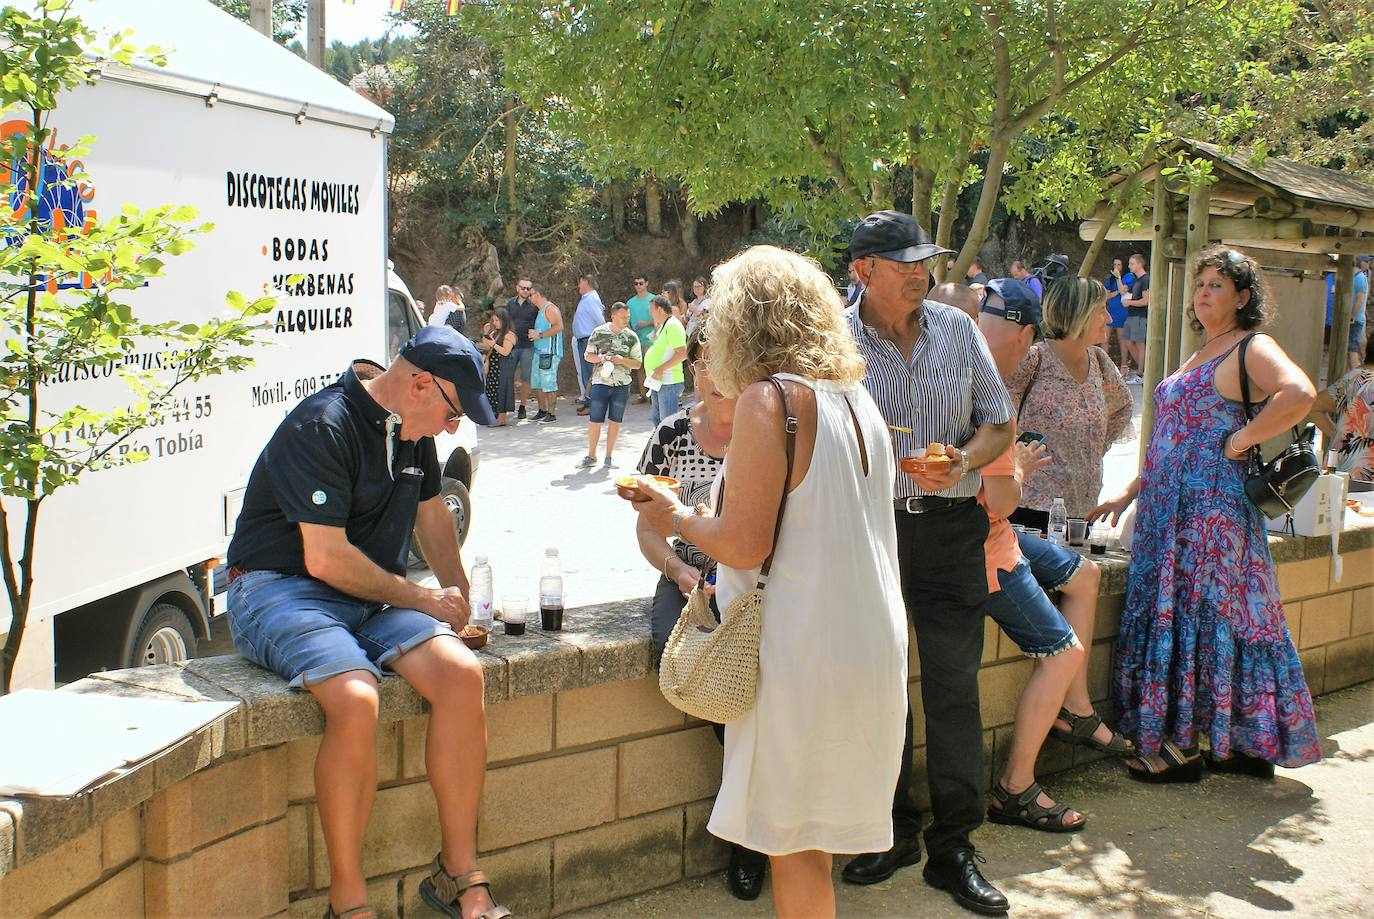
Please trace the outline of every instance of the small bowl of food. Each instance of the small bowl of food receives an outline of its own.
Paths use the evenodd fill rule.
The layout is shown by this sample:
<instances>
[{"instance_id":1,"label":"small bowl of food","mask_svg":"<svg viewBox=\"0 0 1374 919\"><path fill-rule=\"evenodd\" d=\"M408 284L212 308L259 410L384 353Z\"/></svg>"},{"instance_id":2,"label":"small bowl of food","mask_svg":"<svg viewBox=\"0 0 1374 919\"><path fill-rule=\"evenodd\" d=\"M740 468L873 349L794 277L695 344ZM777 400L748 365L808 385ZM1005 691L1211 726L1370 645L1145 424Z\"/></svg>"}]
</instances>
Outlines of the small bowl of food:
<instances>
[{"instance_id":1,"label":"small bowl of food","mask_svg":"<svg viewBox=\"0 0 1374 919\"><path fill-rule=\"evenodd\" d=\"M937 442L933 442L924 448L918 448L913 455L900 458L900 465L903 471L909 474L933 473L938 474L944 472L953 461L944 444Z\"/></svg>"},{"instance_id":2,"label":"small bowl of food","mask_svg":"<svg viewBox=\"0 0 1374 919\"><path fill-rule=\"evenodd\" d=\"M674 478L666 476L648 475L632 475L616 478L615 483L617 492L621 498L633 502L648 501L648 495L640 491L641 485L651 481L671 491L676 492L680 489L680 482Z\"/></svg>"},{"instance_id":3,"label":"small bowl of food","mask_svg":"<svg viewBox=\"0 0 1374 919\"><path fill-rule=\"evenodd\" d=\"M487 644L489 637L488 630L482 626L467 623L459 632L459 637L471 650L478 650Z\"/></svg>"}]
</instances>

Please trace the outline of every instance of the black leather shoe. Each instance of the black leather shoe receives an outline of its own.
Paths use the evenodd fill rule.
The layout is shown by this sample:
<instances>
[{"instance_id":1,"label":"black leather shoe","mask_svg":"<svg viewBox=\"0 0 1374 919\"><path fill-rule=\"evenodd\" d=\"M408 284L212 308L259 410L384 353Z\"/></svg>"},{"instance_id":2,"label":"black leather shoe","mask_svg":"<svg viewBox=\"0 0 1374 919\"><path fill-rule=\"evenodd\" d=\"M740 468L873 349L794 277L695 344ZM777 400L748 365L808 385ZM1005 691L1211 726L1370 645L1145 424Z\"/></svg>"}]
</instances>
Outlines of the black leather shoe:
<instances>
[{"instance_id":1,"label":"black leather shoe","mask_svg":"<svg viewBox=\"0 0 1374 919\"><path fill-rule=\"evenodd\" d=\"M729 862L726 873L728 887L733 896L740 900L751 901L757 899L762 892L767 864L767 857L737 845L732 845Z\"/></svg>"},{"instance_id":2,"label":"black leather shoe","mask_svg":"<svg viewBox=\"0 0 1374 919\"><path fill-rule=\"evenodd\" d=\"M892 848L885 852L860 855L849 862L843 870L842 877L844 881L852 884L865 885L879 883L888 879L900 868L914 865L920 861L922 854L919 839L915 837L905 838L897 837Z\"/></svg>"},{"instance_id":3,"label":"black leather shoe","mask_svg":"<svg viewBox=\"0 0 1374 919\"><path fill-rule=\"evenodd\" d=\"M930 859L924 868L923 877L930 886L949 892L958 903L965 908L982 914L995 915L1005 914L1010 907L1007 898L983 877L977 865L986 861L971 849L959 849L950 854Z\"/></svg>"}]
</instances>

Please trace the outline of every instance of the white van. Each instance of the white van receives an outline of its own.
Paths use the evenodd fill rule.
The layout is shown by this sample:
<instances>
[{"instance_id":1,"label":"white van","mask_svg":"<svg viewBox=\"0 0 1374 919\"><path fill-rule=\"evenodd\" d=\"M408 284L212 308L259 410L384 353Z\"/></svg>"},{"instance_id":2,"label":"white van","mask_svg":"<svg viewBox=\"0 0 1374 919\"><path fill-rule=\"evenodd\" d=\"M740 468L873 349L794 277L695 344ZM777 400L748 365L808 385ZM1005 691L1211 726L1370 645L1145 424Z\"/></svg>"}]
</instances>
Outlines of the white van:
<instances>
[{"instance_id":1,"label":"white van","mask_svg":"<svg viewBox=\"0 0 1374 919\"><path fill-rule=\"evenodd\" d=\"M40 514L33 603L14 675L14 687L46 687L99 669L186 659L209 632L219 568L254 461L282 418L301 398L332 382L358 356L386 364L421 322L412 298L387 261L386 155L393 116L205 0L104 0L78 3L74 11L96 30L133 30L134 43L169 48L167 67L107 65L100 81L64 92L51 119L58 145L96 136L85 163L95 194L62 204L69 226L81 226L89 213L116 214L123 205L189 204L217 227L185 255L168 260L166 274L127 297L141 317L205 319L222 311L227 291L278 296L266 347L257 348L249 370L187 385L184 410L135 439L151 455L142 463L94 472L46 500ZM50 411L78 404L104 409L129 398L119 378L54 367L42 400ZM476 450L474 424L467 422L439 443L447 496L461 538L465 535ZM0 636L10 628L9 604L0 591ZM129 343L135 360L157 343ZM22 513L20 504L5 497L7 511ZM23 115L0 112L0 126Z\"/></svg>"}]
</instances>

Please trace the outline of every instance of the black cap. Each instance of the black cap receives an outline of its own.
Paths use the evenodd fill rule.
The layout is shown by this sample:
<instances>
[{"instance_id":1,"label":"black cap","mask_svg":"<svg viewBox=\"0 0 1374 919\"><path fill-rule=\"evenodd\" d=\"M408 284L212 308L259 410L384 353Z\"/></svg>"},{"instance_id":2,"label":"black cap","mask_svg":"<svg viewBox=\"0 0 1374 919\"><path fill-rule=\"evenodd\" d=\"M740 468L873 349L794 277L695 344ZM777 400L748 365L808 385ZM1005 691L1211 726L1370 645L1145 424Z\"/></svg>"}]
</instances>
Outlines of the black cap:
<instances>
[{"instance_id":1,"label":"black cap","mask_svg":"<svg viewBox=\"0 0 1374 919\"><path fill-rule=\"evenodd\" d=\"M855 260L870 256L875 256L893 261L908 263L919 261L936 255L953 251L933 244L925 231L912 216L898 211L886 210L866 216L853 231L849 248L850 259Z\"/></svg>"},{"instance_id":2,"label":"black cap","mask_svg":"<svg viewBox=\"0 0 1374 919\"><path fill-rule=\"evenodd\" d=\"M986 312L1026 326L1040 327L1042 315L1040 301L1030 286L1013 278L997 278L989 281L984 289L984 297L980 312Z\"/></svg>"},{"instance_id":3,"label":"black cap","mask_svg":"<svg viewBox=\"0 0 1374 919\"><path fill-rule=\"evenodd\" d=\"M447 325L423 327L401 350L399 355L420 370L426 371L453 384L465 415L480 425L494 425L495 418L490 404L486 396L481 357L473 342Z\"/></svg>"}]
</instances>

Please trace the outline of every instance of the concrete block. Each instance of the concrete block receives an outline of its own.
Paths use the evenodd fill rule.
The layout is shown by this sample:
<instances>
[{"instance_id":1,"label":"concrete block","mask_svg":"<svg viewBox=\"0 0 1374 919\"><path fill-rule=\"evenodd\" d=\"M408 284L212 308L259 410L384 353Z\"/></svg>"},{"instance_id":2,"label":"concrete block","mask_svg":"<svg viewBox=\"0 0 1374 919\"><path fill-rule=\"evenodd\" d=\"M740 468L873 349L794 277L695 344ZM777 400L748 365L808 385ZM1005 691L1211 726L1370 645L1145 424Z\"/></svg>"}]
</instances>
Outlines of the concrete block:
<instances>
[{"instance_id":1,"label":"concrete block","mask_svg":"<svg viewBox=\"0 0 1374 919\"><path fill-rule=\"evenodd\" d=\"M1336 642L1326 646L1327 654L1325 666L1324 692L1331 692L1358 683L1374 679L1374 635L1365 635Z\"/></svg>"},{"instance_id":2,"label":"concrete block","mask_svg":"<svg viewBox=\"0 0 1374 919\"><path fill-rule=\"evenodd\" d=\"M982 723L986 728L1010 723L1013 719L1015 708L1021 692L1032 671L1032 661L1025 658L984 668L979 672L979 692Z\"/></svg>"},{"instance_id":3,"label":"concrete block","mask_svg":"<svg viewBox=\"0 0 1374 919\"><path fill-rule=\"evenodd\" d=\"M1366 587L1354 591L1352 601L1352 613L1350 633L1353 637L1374 632L1374 587Z\"/></svg>"},{"instance_id":4,"label":"concrete block","mask_svg":"<svg viewBox=\"0 0 1374 919\"><path fill-rule=\"evenodd\" d=\"M112 687L137 688L154 691L181 699L196 701L237 701L234 695L186 669L184 663L99 672L91 675L91 679L103 682ZM218 724L218 729L223 732L223 750L216 755L242 750L245 742L245 710L241 707Z\"/></svg>"},{"instance_id":5,"label":"concrete block","mask_svg":"<svg viewBox=\"0 0 1374 919\"><path fill-rule=\"evenodd\" d=\"M684 875L690 878L721 870L728 865L730 845L708 833L707 827L714 801L703 801L686 805L684 809L685 830L683 849Z\"/></svg>"},{"instance_id":6,"label":"concrete block","mask_svg":"<svg viewBox=\"0 0 1374 919\"><path fill-rule=\"evenodd\" d=\"M311 878L312 805L306 804L294 804L287 807L286 814L286 837L288 868L287 877L288 891L293 893L314 888Z\"/></svg>"},{"instance_id":7,"label":"concrete block","mask_svg":"<svg viewBox=\"0 0 1374 919\"><path fill-rule=\"evenodd\" d=\"M926 742L926 730L924 716L922 692L922 685L919 680L908 684L908 695L910 710L913 721L913 746L923 746Z\"/></svg>"},{"instance_id":8,"label":"concrete block","mask_svg":"<svg viewBox=\"0 0 1374 919\"><path fill-rule=\"evenodd\" d=\"M1287 629L1293 642L1297 647L1301 633L1302 614L1304 604L1299 600L1282 604Z\"/></svg>"},{"instance_id":9,"label":"concrete block","mask_svg":"<svg viewBox=\"0 0 1374 919\"><path fill-rule=\"evenodd\" d=\"M285 743L281 754L285 768L285 796L287 801L297 801L313 799L315 795L314 780L314 768L316 756L321 742L321 737L304 737Z\"/></svg>"},{"instance_id":10,"label":"concrete block","mask_svg":"<svg viewBox=\"0 0 1374 919\"><path fill-rule=\"evenodd\" d=\"M608 748L577 753L488 770L484 787L478 827L479 851L488 851L583 829L613 820L616 815L616 750Z\"/></svg>"},{"instance_id":11,"label":"concrete block","mask_svg":"<svg viewBox=\"0 0 1374 919\"><path fill-rule=\"evenodd\" d=\"M647 815L554 839L554 911L561 912L598 904L671 883L682 878L683 817L680 808Z\"/></svg>"},{"instance_id":12,"label":"concrete block","mask_svg":"<svg viewBox=\"0 0 1374 919\"><path fill-rule=\"evenodd\" d=\"M145 850L152 859L167 861L252 825L281 817L285 811L285 786L282 779L284 760L281 749L260 751L200 772L160 792L149 801L145 809Z\"/></svg>"},{"instance_id":13,"label":"concrete block","mask_svg":"<svg viewBox=\"0 0 1374 919\"><path fill-rule=\"evenodd\" d=\"M552 866L552 841L542 841L480 855L479 864L491 880L493 895L497 902L511 909L515 915L524 918L549 916L553 897ZM404 915L408 917L427 917L436 914L419 896L419 884L430 872L426 869L406 874L400 885L400 898Z\"/></svg>"},{"instance_id":14,"label":"concrete block","mask_svg":"<svg viewBox=\"0 0 1374 919\"><path fill-rule=\"evenodd\" d=\"M579 651L581 667L580 685L586 686L640 679L652 673L652 644L649 634L649 600L637 598L630 600L577 608L567 611L562 632L540 633Z\"/></svg>"},{"instance_id":15,"label":"concrete block","mask_svg":"<svg viewBox=\"0 0 1374 919\"><path fill-rule=\"evenodd\" d=\"M165 789L209 767L219 758L216 754L213 732L209 729L205 729L188 737L153 761L152 767L154 788Z\"/></svg>"},{"instance_id":16,"label":"concrete block","mask_svg":"<svg viewBox=\"0 0 1374 919\"><path fill-rule=\"evenodd\" d=\"M1325 667L1327 649L1323 647L1298 652L1304 677L1311 695L1316 696L1324 693Z\"/></svg>"},{"instance_id":17,"label":"concrete block","mask_svg":"<svg viewBox=\"0 0 1374 919\"><path fill-rule=\"evenodd\" d=\"M505 661L508 698L514 699L529 695L548 694L576 688L582 686L580 657L577 648L534 631L527 631L526 635L513 637L495 634L484 651Z\"/></svg>"},{"instance_id":18,"label":"concrete block","mask_svg":"<svg viewBox=\"0 0 1374 919\"><path fill-rule=\"evenodd\" d=\"M1276 569L1281 599L1286 601L1324 594L1328 591L1331 559L1326 557L1279 564Z\"/></svg>"},{"instance_id":19,"label":"concrete block","mask_svg":"<svg viewBox=\"0 0 1374 919\"><path fill-rule=\"evenodd\" d=\"M429 719L427 714L403 720L400 724L400 743L401 747L400 764L401 778L414 778L424 776L426 771L424 756L425 752L425 741Z\"/></svg>"},{"instance_id":20,"label":"concrete block","mask_svg":"<svg viewBox=\"0 0 1374 919\"><path fill-rule=\"evenodd\" d=\"M1088 669L1088 689L1090 697L1094 703L1099 703L1109 698L1115 646L1114 642L1096 643L1089 658Z\"/></svg>"},{"instance_id":21,"label":"concrete block","mask_svg":"<svg viewBox=\"0 0 1374 919\"><path fill-rule=\"evenodd\" d=\"M428 783L421 782L381 789L377 794L363 842L363 868L365 876L372 877L419 867L428 863L439 849L439 831L434 797ZM312 809L312 854L314 887L327 888L330 877L328 855L317 809Z\"/></svg>"},{"instance_id":22,"label":"concrete block","mask_svg":"<svg viewBox=\"0 0 1374 919\"><path fill-rule=\"evenodd\" d=\"M1098 565L1100 572L1100 579L1099 592L1100 596L1124 595L1126 593L1129 558L1123 553L1111 553L1104 556L1090 557L1093 562Z\"/></svg>"},{"instance_id":23,"label":"concrete block","mask_svg":"<svg viewBox=\"0 0 1374 919\"><path fill-rule=\"evenodd\" d=\"M1001 655L999 650L999 646L1002 633L996 622L989 617L984 617L984 641L981 662L985 664L999 659Z\"/></svg>"},{"instance_id":24,"label":"concrete block","mask_svg":"<svg viewBox=\"0 0 1374 919\"><path fill-rule=\"evenodd\" d=\"M0 879L6 876L14 867L15 849L15 830L13 818L7 811L0 810Z\"/></svg>"},{"instance_id":25,"label":"concrete block","mask_svg":"<svg viewBox=\"0 0 1374 919\"><path fill-rule=\"evenodd\" d=\"M618 814L621 818L713 797L720 786L723 751L711 727L701 727L627 742L620 745Z\"/></svg>"},{"instance_id":26,"label":"concrete block","mask_svg":"<svg viewBox=\"0 0 1374 919\"><path fill-rule=\"evenodd\" d=\"M38 915L94 884L102 875L102 836L99 828L94 828L39 857L29 861L0 879L0 913L6 917L26 917Z\"/></svg>"},{"instance_id":27,"label":"concrete block","mask_svg":"<svg viewBox=\"0 0 1374 919\"><path fill-rule=\"evenodd\" d=\"M287 845L285 819L280 819L221 840L173 862L145 861L145 891L146 916L152 919L163 917L221 917L236 919L240 917L271 915L288 908L287 860L281 856Z\"/></svg>"},{"instance_id":28,"label":"concrete block","mask_svg":"<svg viewBox=\"0 0 1374 919\"><path fill-rule=\"evenodd\" d=\"M1343 576L1340 586L1344 588L1355 587L1374 584L1374 546L1347 553L1343 552Z\"/></svg>"},{"instance_id":29,"label":"concrete block","mask_svg":"<svg viewBox=\"0 0 1374 919\"><path fill-rule=\"evenodd\" d=\"M1349 633L1352 611L1352 592L1347 591L1309 599L1303 602L1301 636L1298 646L1302 648L1316 647L1349 637Z\"/></svg>"},{"instance_id":30,"label":"concrete block","mask_svg":"<svg viewBox=\"0 0 1374 919\"><path fill-rule=\"evenodd\" d=\"M681 727L685 722L685 715L665 702L655 677L607 684L560 693L556 696L555 711L556 743L559 748L587 745L617 738Z\"/></svg>"},{"instance_id":31,"label":"concrete block","mask_svg":"<svg viewBox=\"0 0 1374 919\"><path fill-rule=\"evenodd\" d=\"M323 713L308 693L292 691L280 677L236 655L194 659L184 665L185 670L247 704L244 726L246 746L256 746L281 743L302 737L317 736L323 732Z\"/></svg>"},{"instance_id":32,"label":"concrete block","mask_svg":"<svg viewBox=\"0 0 1374 919\"><path fill-rule=\"evenodd\" d=\"M549 752L553 746L555 696L551 695L538 695L514 699L488 706L486 710L488 745L488 762L500 762Z\"/></svg>"},{"instance_id":33,"label":"concrete block","mask_svg":"<svg viewBox=\"0 0 1374 919\"><path fill-rule=\"evenodd\" d=\"M118 778L91 792L92 825L98 825L145 802L164 786L159 785L156 769L145 765L132 767Z\"/></svg>"},{"instance_id":34,"label":"concrete block","mask_svg":"<svg viewBox=\"0 0 1374 919\"><path fill-rule=\"evenodd\" d=\"M106 872L140 856L142 848L142 815L140 807L133 807L101 824L102 844L102 867Z\"/></svg>"},{"instance_id":35,"label":"concrete block","mask_svg":"<svg viewBox=\"0 0 1374 919\"><path fill-rule=\"evenodd\" d=\"M367 885L368 904L376 914L377 919L396 919L400 915L399 906L399 891L400 883L394 876L371 881ZM327 902L327 892L315 896L292 900L286 915L287 919L318 919L324 912ZM433 916L433 912L422 906L419 912L412 912L408 915Z\"/></svg>"},{"instance_id":36,"label":"concrete block","mask_svg":"<svg viewBox=\"0 0 1374 919\"><path fill-rule=\"evenodd\" d=\"M914 628L911 624L908 616L908 678L914 680L919 679L921 671L919 658L918 643L915 635Z\"/></svg>"},{"instance_id":37,"label":"concrete block","mask_svg":"<svg viewBox=\"0 0 1374 919\"><path fill-rule=\"evenodd\" d=\"M136 861L76 899L57 912L51 915L50 919L110 919L144 915L144 862Z\"/></svg>"},{"instance_id":38,"label":"concrete block","mask_svg":"<svg viewBox=\"0 0 1374 919\"><path fill-rule=\"evenodd\" d=\"M32 798L20 799L0 798L0 810L10 814L14 828L14 864L20 867L58 849L65 844L79 837L92 827L89 798L84 795L69 799L52 799Z\"/></svg>"},{"instance_id":39,"label":"concrete block","mask_svg":"<svg viewBox=\"0 0 1374 919\"><path fill-rule=\"evenodd\" d=\"M1124 594L1099 595L1094 622L1092 639L1115 638L1119 630L1120 620L1125 598ZM1080 636L1080 640L1084 640L1084 636Z\"/></svg>"}]
</instances>

